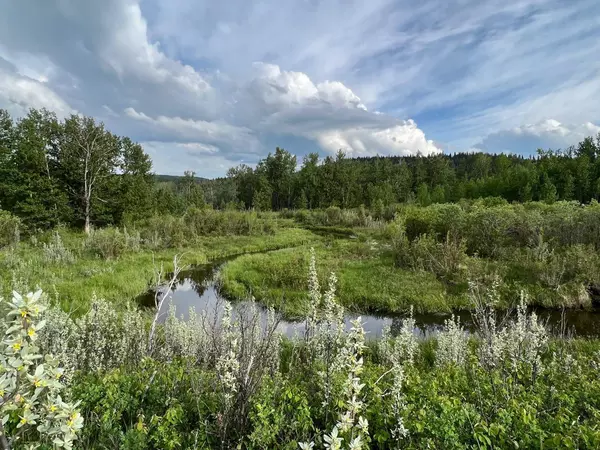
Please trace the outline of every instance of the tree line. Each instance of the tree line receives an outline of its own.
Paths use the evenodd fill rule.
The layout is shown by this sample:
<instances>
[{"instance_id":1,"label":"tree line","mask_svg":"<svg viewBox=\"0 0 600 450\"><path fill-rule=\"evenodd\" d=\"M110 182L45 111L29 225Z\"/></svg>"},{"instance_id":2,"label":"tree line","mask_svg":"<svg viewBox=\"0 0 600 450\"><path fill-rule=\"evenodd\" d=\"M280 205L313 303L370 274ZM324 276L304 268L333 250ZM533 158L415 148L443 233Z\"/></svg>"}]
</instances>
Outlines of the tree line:
<instances>
[{"instance_id":1,"label":"tree line","mask_svg":"<svg viewBox=\"0 0 600 450\"><path fill-rule=\"evenodd\" d=\"M60 224L89 231L91 226L119 225L161 213L183 213L191 206L203 207L205 203L203 192L193 172L186 172L183 177L175 177L176 181L160 182L152 172L152 162L140 144L133 142L129 137L117 136L90 117L73 115L61 121L51 111L31 109L25 117L14 121L6 110L0 110L0 209L5 210L20 218L27 231L50 229Z\"/></svg>"},{"instance_id":2,"label":"tree line","mask_svg":"<svg viewBox=\"0 0 600 450\"><path fill-rule=\"evenodd\" d=\"M280 148L259 162L255 169L242 165L230 169L226 179L210 181L218 192L217 186L233 186L221 189L223 196L236 192L235 200L250 208L279 210L285 208L325 208L331 206L349 208L362 206L374 207L396 203L416 203L422 205L488 197L500 197L512 202L574 200L584 203L600 198L600 134L595 138L587 137L576 146L563 150L538 150L536 157L527 158L518 155L474 153L443 154L428 156L348 158L341 149L335 157L329 156L322 160L316 152L304 156L300 170L296 170L297 157Z\"/></svg>"},{"instance_id":3,"label":"tree line","mask_svg":"<svg viewBox=\"0 0 600 450\"><path fill-rule=\"evenodd\" d=\"M18 216L28 229L46 229L62 224L87 230L93 225L119 224L158 214L182 214L190 207L203 207L269 210L339 207L344 208L363 206L374 208L396 203L413 203L424 205L487 197L501 197L511 202L573 200L584 203L600 198L600 136L586 138L576 146L563 150L539 150L535 157L478 153L428 156L348 158L341 149L336 155L321 159L316 152L304 156L299 170L297 157L284 149L277 148L253 168L242 164L229 170L226 177L213 180L200 179L190 170L181 177L163 177L152 174L152 162L141 146L127 137L117 136L92 118L73 115L61 121L52 111L31 109L25 117L15 120L4 110L0 110L0 208Z\"/></svg>"},{"instance_id":4,"label":"tree line","mask_svg":"<svg viewBox=\"0 0 600 450\"><path fill-rule=\"evenodd\" d=\"M60 122L53 112L32 109L26 116L14 122L7 111L0 110L0 207L19 217L29 229L46 229L61 224L82 227L88 232L92 223L97 224L120 223L126 215L143 216L150 210L153 179L151 172L151 161L140 145L128 138L118 136L105 129L103 124L95 122L93 118L73 115Z\"/></svg>"}]
</instances>

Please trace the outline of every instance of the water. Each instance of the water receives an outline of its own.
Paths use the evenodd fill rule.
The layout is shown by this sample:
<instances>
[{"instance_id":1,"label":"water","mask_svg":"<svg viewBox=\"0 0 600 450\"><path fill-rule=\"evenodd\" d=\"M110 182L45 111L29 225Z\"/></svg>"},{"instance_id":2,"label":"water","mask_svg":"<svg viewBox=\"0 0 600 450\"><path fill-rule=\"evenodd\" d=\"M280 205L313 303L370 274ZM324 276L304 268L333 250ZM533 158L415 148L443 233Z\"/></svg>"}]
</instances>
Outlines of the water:
<instances>
[{"instance_id":1,"label":"water","mask_svg":"<svg viewBox=\"0 0 600 450\"><path fill-rule=\"evenodd\" d=\"M224 298L219 294L218 283L218 274L221 266L235 257L216 261L208 264L199 265L190 270L181 272L171 291L169 300L164 302L161 311L161 320L165 319L170 303L175 307L176 316L186 318L191 307L195 308L196 312L205 311L212 312L218 310L222 306ZM561 324L565 321L567 331L571 334L588 337L600 335L600 309L588 310L569 309L564 311L540 308L533 308L538 316L547 326L552 333L559 334L562 328ZM399 329L404 316L396 315L381 316L361 314L361 321L368 338L377 338L381 336L384 328L390 326L392 330ZM436 313L415 314L416 327L415 333L422 336L433 335L439 331L450 314ZM280 332L290 337L303 334L304 328L304 322L297 322L281 321L278 328ZM461 322L467 331L471 331L475 328L469 311L456 311L455 315L460 317ZM140 297L141 304L150 307L154 306L154 291ZM348 313L345 317L345 324L348 330L351 325L351 321L357 318L359 314ZM246 306L248 302L235 302L234 307L234 312ZM261 310L264 321L267 311Z\"/></svg>"}]
</instances>

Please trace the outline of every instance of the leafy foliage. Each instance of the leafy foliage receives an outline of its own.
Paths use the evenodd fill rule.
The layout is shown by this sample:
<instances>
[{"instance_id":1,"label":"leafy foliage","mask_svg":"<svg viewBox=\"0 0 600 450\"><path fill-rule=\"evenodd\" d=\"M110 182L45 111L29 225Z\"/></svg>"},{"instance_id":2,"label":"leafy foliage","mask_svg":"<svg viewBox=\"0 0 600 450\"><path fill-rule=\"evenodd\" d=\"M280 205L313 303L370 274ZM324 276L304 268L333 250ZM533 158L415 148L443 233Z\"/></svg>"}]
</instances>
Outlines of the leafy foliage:
<instances>
[{"instance_id":1,"label":"leafy foliage","mask_svg":"<svg viewBox=\"0 0 600 450\"><path fill-rule=\"evenodd\" d=\"M0 248L8 246L12 246L18 243L20 239L20 229L21 223L19 219L8 212L0 210Z\"/></svg>"},{"instance_id":2,"label":"leafy foliage","mask_svg":"<svg viewBox=\"0 0 600 450\"><path fill-rule=\"evenodd\" d=\"M30 293L23 297L15 292L11 302L1 305L8 308L7 318L4 324L4 337L0 344L0 412L2 416L0 428L0 444L4 450L25 443L39 444L49 442L56 448L72 449L77 434L83 425L83 420L77 409L78 403L73 404L63 401L64 390L63 379L64 369L58 367L58 361L48 354L44 357L36 343L39 334L46 322L40 319L45 307L40 301L42 292L38 290L35 294Z\"/></svg>"}]
</instances>

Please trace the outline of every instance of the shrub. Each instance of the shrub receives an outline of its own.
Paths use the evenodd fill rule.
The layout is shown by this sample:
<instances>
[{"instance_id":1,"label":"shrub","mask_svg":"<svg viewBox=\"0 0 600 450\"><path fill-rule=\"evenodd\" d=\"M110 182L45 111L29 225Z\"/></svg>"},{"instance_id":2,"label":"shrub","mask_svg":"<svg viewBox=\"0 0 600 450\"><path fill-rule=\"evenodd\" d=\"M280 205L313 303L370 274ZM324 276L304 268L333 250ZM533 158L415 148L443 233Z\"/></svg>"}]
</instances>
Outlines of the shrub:
<instances>
[{"instance_id":1,"label":"shrub","mask_svg":"<svg viewBox=\"0 0 600 450\"><path fill-rule=\"evenodd\" d=\"M70 264L74 262L75 258L72 252L66 248L58 231L55 231L52 235L48 243L43 243L43 253L45 261L52 263L65 264Z\"/></svg>"},{"instance_id":2,"label":"shrub","mask_svg":"<svg viewBox=\"0 0 600 450\"><path fill-rule=\"evenodd\" d=\"M257 448L278 448L296 450L299 443L308 439L314 427L309 406L307 395L302 389L280 375L272 379L267 379L254 400L250 418L253 430L249 437L250 442Z\"/></svg>"},{"instance_id":3,"label":"shrub","mask_svg":"<svg viewBox=\"0 0 600 450\"><path fill-rule=\"evenodd\" d=\"M436 212L433 207L428 207L408 206L400 212L400 215L404 217L407 238L411 241L424 234L433 234L436 220L435 216Z\"/></svg>"},{"instance_id":4,"label":"shrub","mask_svg":"<svg viewBox=\"0 0 600 450\"><path fill-rule=\"evenodd\" d=\"M124 226L123 233L127 250L134 252L138 252L141 248L142 240L139 231L135 230L133 232L129 232Z\"/></svg>"},{"instance_id":5,"label":"shrub","mask_svg":"<svg viewBox=\"0 0 600 450\"><path fill-rule=\"evenodd\" d=\"M182 246L186 243L186 226L182 218L168 215L154 216L137 223L135 228L139 230L144 245L152 249L163 248L174 248Z\"/></svg>"},{"instance_id":6,"label":"shrub","mask_svg":"<svg viewBox=\"0 0 600 450\"><path fill-rule=\"evenodd\" d=\"M342 215L342 211L339 207L335 206L332 206L326 209L327 223L329 225L338 225L341 223Z\"/></svg>"},{"instance_id":7,"label":"shrub","mask_svg":"<svg viewBox=\"0 0 600 450\"><path fill-rule=\"evenodd\" d=\"M166 364L148 359L133 367L113 369L103 373L79 374L74 381L73 396L81 401L81 413L90 419L82 431L82 448L117 448L141 450L152 448L161 449L174 449L209 448L216 444L210 441L208 433L213 430L214 425L206 420L214 404L210 390L205 384L210 378L199 369L189 367L185 362ZM203 391L202 400L198 398L198 389Z\"/></svg>"},{"instance_id":8,"label":"shrub","mask_svg":"<svg viewBox=\"0 0 600 450\"><path fill-rule=\"evenodd\" d=\"M448 282L455 283L463 281L466 269L466 246L463 240L452 238L449 232L444 242L438 242L430 235L422 235L412 242L400 234L394 241L395 260L397 265L401 267L409 267L416 270L421 270L430 272L434 274L439 278Z\"/></svg>"},{"instance_id":9,"label":"shrub","mask_svg":"<svg viewBox=\"0 0 600 450\"><path fill-rule=\"evenodd\" d=\"M475 253L485 257L496 257L500 254L501 249L509 244L508 231L511 223L514 223L514 210L506 207L494 207L492 208L474 208L470 213L467 219L466 235L467 241L467 245L470 253Z\"/></svg>"},{"instance_id":10,"label":"shrub","mask_svg":"<svg viewBox=\"0 0 600 450\"><path fill-rule=\"evenodd\" d=\"M21 222L20 219L10 214L9 212L0 210L0 248L8 246L12 246L18 244L20 237Z\"/></svg>"},{"instance_id":11,"label":"shrub","mask_svg":"<svg viewBox=\"0 0 600 450\"><path fill-rule=\"evenodd\" d=\"M77 409L78 404L71 404L64 401L63 369L58 367L58 361L49 355L41 355L36 342L40 331L44 328L44 321L39 319L45 308L40 300L42 291L30 293L23 297L15 292L11 301L6 305L9 309L6 319L4 337L0 343L0 389L2 393L0 400L0 413L3 417L0 429L3 438L2 447L9 448L29 443L35 444L50 443L56 448L71 449L79 431L83 424L83 419Z\"/></svg>"},{"instance_id":12,"label":"shrub","mask_svg":"<svg viewBox=\"0 0 600 450\"><path fill-rule=\"evenodd\" d=\"M434 221L432 230L437 240L442 241L446 239L449 235L451 239L458 239L463 238L464 229L466 225L466 214L463 208L455 204L436 204L431 207L434 212L433 217Z\"/></svg>"},{"instance_id":13,"label":"shrub","mask_svg":"<svg viewBox=\"0 0 600 450\"><path fill-rule=\"evenodd\" d=\"M87 237L84 243L84 247L93 254L107 260L117 258L123 254L127 249L127 240L125 235L117 228L110 227L98 230L93 229Z\"/></svg>"},{"instance_id":14,"label":"shrub","mask_svg":"<svg viewBox=\"0 0 600 450\"><path fill-rule=\"evenodd\" d=\"M192 236L215 235L251 235L262 234L265 230L265 223L271 224L273 220L271 217L259 218L255 211L242 212L233 210L218 211L210 209L204 209L190 208L184 216L184 222L188 231ZM268 228L272 230L273 226Z\"/></svg>"},{"instance_id":15,"label":"shrub","mask_svg":"<svg viewBox=\"0 0 600 450\"><path fill-rule=\"evenodd\" d=\"M146 329L144 317L140 311L128 309L120 313L109 303L101 299L93 298L91 308L81 317L74 322L66 313L56 308L50 308L43 314L47 325L41 335L40 344L45 351L53 353L65 362L67 368L72 372L90 372L106 370L125 365L132 366L137 364L145 354L146 344Z\"/></svg>"}]
</instances>

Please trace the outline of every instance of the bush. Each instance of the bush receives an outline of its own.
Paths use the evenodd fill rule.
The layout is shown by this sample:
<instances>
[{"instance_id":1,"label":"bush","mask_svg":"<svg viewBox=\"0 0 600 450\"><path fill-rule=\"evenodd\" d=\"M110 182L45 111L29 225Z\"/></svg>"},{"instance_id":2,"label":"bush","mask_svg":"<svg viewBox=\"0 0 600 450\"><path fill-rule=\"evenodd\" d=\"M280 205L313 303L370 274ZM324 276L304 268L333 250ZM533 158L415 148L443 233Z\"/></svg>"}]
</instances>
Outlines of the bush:
<instances>
[{"instance_id":1,"label":"bush","mask_svg":"<svg viewBox=\"0 0 600 450\"><path fill-rule=\"evenodd\" d=\"M411 241L424 234L434 234L435 223L437 222L436 217L436 210L432 207L428 207L408 206L400 212L400 215L404 217L406 233L407 237Z\"/></svg>"},{"instance_id":2,"label":"bush","mask_svg":"<svg viewBox=\"0 0 600 450\"><path fill-rule=\"evenodd\" d=\"M54 444L54 448L72 449L73 443L83 424L83 419L77 409L77 404L65 403L60 396L67 394L64 383L65 379L63 368L58 367L59 361L49 354L40 354L37 343L40 333L44 329L45 321L40 319L46 307L41 299L42 291L30 293L23 297L14 291L12 300L5 305L9 310L3 323L4 337L0 344L0 387L2 394L0 409L2 416L3 448L20 448L27 444L38 444L27 448L38 448L41 443Z\"/></svg>"},{"instance_id":3,"label":"bush","mask_svg":"<svg viewBox=\"0 0 600 450\"><path fill-rule=\"evenodd\" d=\"M406 266L416 270L421 270L431 272L444 281L452 283L458 283L464 281L465 275L467 255L464 241L454 238L448 233L445 242L438 242L430 235L422 235L411 243L404 239L397 240L395 248L396 256L396 264L400 266Z\"/></svg>"},{"instance_id":4,"label":"bush","mask_svg":"<svg viewBox=\"0 0 600 450\"><path fill-rule=\"evenodd\" d=\"M198 402L197 389L204 384L202 371L178 363L166 364L146 360L136 367L115 369L104 373L81 375L74 380L73 396L81 402L82 414L93 419L83 430L81 438L82 448L86 448L161 449L205 448L211 446L207 436L208 432L204 417L208 415L205 408L212 403L209 389L205 389L202 401Z\"/></svg>"},{"instance_id":5,"label":"bush","mask_svg":"<svg viewBox=\"0 0 600 450\"><path fill-rule=\"evenodd\" d=\"M248 440L257 448L276 448L296 450L300 442L308 440L314 427L309 406L309 401L305 392L285 378L279 376L272 380L268 379L264 384L253 402L253 408L250 414L253 430Z\"/></svg>"},{"instance_id":6,"label":"bush","mask_svg":"<svg viewBox=\"0 0 600 450\"><path fill-rule=\"evenodd\" d=\"M75 258L73 254L69 249L65 247L59 232L55 231L50 239L49 243L43 243L43 250L44 258L46 262L62 264L70 264L74 262Z\"/></svg>"},{"instance_id":7,"label":"bush","mask_svg":"<svg viewBox=\"0 0 600 450\"><path fill-rule=\"evenodd\" d=\"M186 226L182 218L168 215L155 216L136 223L136 229L138 229L142 239L143 245L151 249L166 248L175 248L183 246L186 242Z\"/></svg>"},{"instance_id":8,"label":"bush","mask_svg":"<svg viewBox=\"0 0 600 450\"><path fill-rule=\"evenodd\" d=\"M117 228L110 227L98 230L91 230L84 243L84 247L93 254L107 260L117 258L123 254L128 248L128 243L126 235Z\"/></svg>"},{"instance_id":9,"label":"bush","mask_svg":"<svg viewBox=\"0 0 600 450\"><path fill-rule=\"evenodd\" d=\"M332 206L326 209L327 223L329 225L339 225L341 224L342 216L342 211L339 207L335 206Z\"/></svg>"},{"instance_id":10,"label":"bush","mask_svg":"<svg viewBox=\"0 0 600 450\"><path fill-rule=\"evenodd\" d=\"M299 210L294 213L294 218L297 222L311 226L322 226L359 227L368 227L375 228L382 227L385 223L383 219L374 219L372 214L362 206L356 209L341 209L335 205L324 210ZM392 219L394 210L390 209L390 220Z\"/></svg>"},{"instance_id":11,"label":"bush","mask_svg":"<svg viewBox=\"0 0 600 450\"><path fill-rule=\"evenodd\" d=\"M233 210L217 211L209 209L190 208L186 213L183 219L187 230L192 236L217 235L251 235L262 234L265 230L264 223L271 223L272 219L268 218L264 219L259 219L257 213L253 211L245 212L241 212Z\"/></svg>"},{"instance_id":12,"label":"bush","mask_svg":"<svg viewBox=\"0 0 600 450\"><path fill-rule=\"evenodd\" d=\"M494 207L492 208L474 208L470 213L467 220L466 235L468 249L471 254L477 254L484 257L498 257L502 248L510 245L509 235L508 231L511 223L514 223L514 209L503 207Z\"/></svg>"},{"instance_id":13,"label":"bush","mask_svg":"<svg viewBox=\"0 0 600 450\"><path fill-rule=\"evenodd\" d=\"M0 248L10 246L17 245L20 240L20 235L21 223L20 219L6 211L0 210Z\"/></svg>"}]
</instances>

